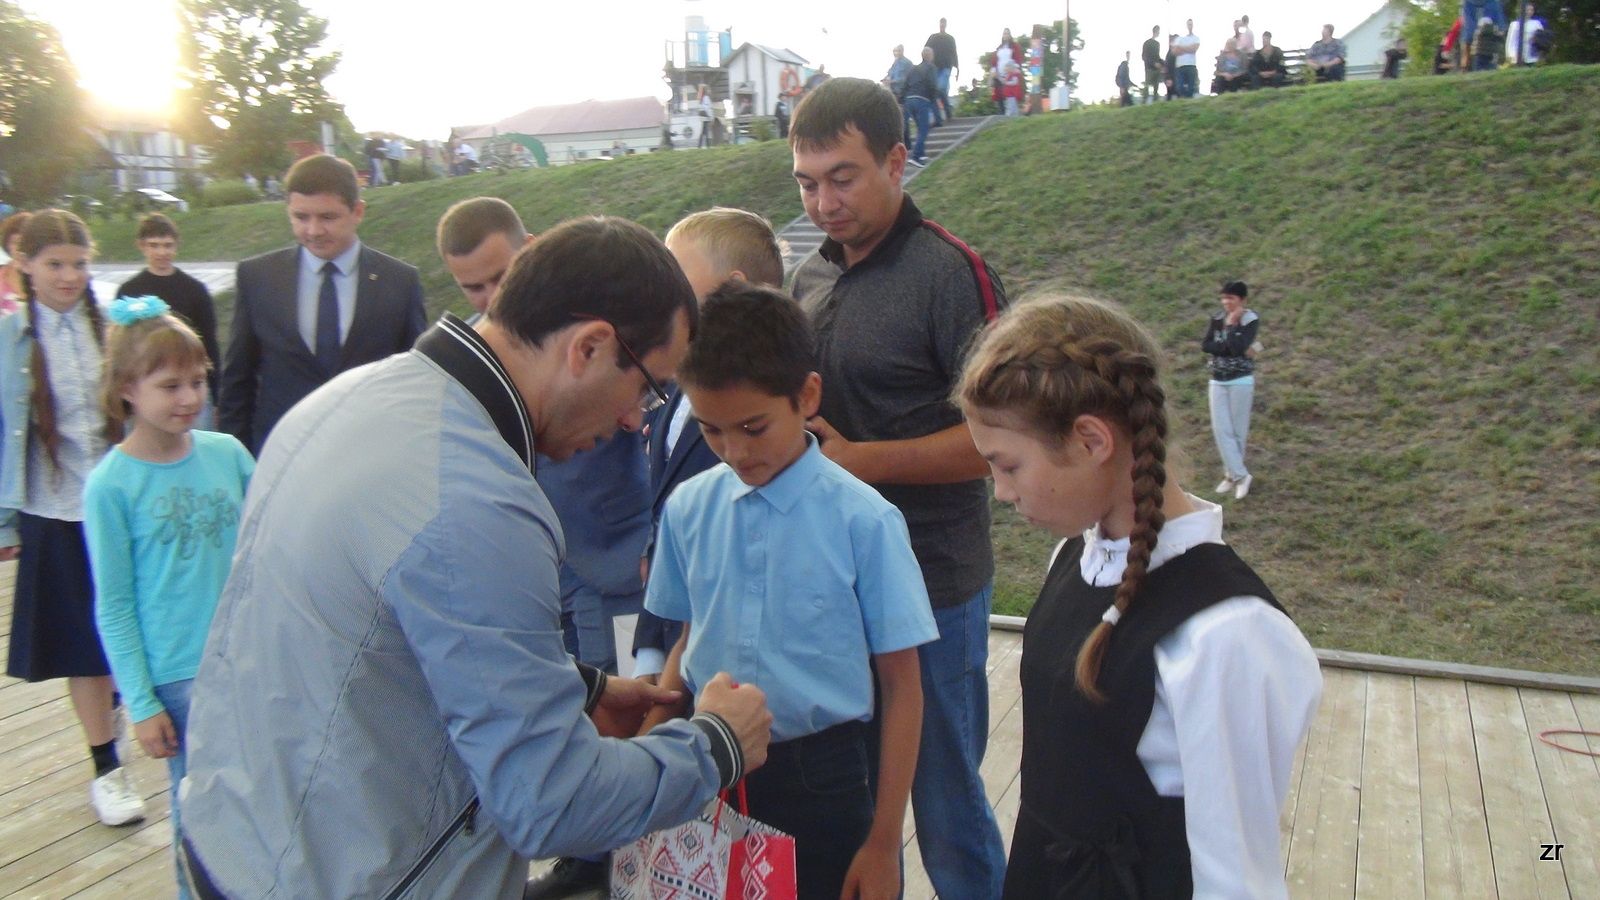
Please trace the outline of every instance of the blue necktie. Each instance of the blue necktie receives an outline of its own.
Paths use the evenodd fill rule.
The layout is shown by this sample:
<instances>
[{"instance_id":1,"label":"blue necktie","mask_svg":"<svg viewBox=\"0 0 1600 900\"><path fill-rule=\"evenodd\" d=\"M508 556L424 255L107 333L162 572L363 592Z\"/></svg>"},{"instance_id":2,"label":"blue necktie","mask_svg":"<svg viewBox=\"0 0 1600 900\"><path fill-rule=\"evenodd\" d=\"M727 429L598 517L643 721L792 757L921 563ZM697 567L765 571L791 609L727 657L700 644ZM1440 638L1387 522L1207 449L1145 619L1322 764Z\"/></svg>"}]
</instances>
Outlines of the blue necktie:
<instances>
[{"instance_id":1,"label":"blue necktie","mask_svg":"<svg viewBox=\"0 0 1600 900\"><path fill-rule=\"evenodd\" d=\"M337 373L339 364L340 348L338 294L334 279L339 271L335 264L329 260L321 269L323 278L319 292L316 327L315 357L328 378Z\"/></svg>"}]
</instances>

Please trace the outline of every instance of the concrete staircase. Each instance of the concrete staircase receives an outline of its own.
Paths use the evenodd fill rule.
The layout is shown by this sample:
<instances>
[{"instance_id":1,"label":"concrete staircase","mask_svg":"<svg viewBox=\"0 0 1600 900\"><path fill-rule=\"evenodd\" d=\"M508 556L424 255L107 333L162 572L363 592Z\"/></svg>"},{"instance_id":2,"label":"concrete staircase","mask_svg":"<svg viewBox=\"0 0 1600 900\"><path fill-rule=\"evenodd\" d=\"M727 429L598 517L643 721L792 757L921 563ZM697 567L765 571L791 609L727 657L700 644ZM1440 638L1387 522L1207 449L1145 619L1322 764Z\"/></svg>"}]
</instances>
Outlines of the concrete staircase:
<instances>
[{"instance_id":1,"label":"concrete staircase","mask_svg":"<svg viewBox=\"0 0 1600 900\"><path fill-rule=\"evenodd\" d=\"M952 119L928 133L925 149L930 166L946 153L966 142L973 135L1003 118L997 116ZM811 223L808 217L803 214L780 230L779 235L786 243L787 247L784 263L786 272L790 271L820 246L824 238L823 233ZM901 185L907 185L925 169L908 164Z\"/></svg>"}]
</instances>

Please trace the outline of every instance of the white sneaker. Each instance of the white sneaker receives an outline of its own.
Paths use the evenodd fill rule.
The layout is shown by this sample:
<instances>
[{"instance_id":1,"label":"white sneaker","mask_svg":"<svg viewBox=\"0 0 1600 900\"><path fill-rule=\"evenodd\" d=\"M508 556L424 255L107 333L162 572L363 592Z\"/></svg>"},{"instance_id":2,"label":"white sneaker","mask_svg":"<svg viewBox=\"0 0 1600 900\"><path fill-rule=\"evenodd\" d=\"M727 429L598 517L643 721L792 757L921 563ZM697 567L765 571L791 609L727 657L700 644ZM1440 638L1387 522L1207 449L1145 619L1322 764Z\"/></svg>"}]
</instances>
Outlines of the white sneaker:
<instances>
[{"instance_id":1,"label":"white sneaker","mask_svg":"<svg viewBox=\"0 0 1600 900\"><path fill-rule=\"evenodd\" d=\"M1217 484L1214 490L1215 493L1224 495L1233 490L1235 483L1231 477L1225 477L1222 481Z\"/></svg>"},{"instance_id":2,"label":"white sneaker","mask_svg":"<svg viewBox=\"0 0 1600 900\"><path fill-rule=\"evenodd\" d=\"M1254 477L1248 474L1236 483L1234 490L1234 496L1236 500L1243 500L1248 494Z\"/></svg>"},{"instance_id":3,"label":"white sneaker","mask_svg":"<svg viewBox=\"0 0 1600 900\"><path fill-rule=\"evenodd\" d=\"M119 826L143 820L146 814L145 804L132 785L125 766L119 767L93 780L91 787L91 804L102 823L109 826Z\"/></svg>"}]
</instances>

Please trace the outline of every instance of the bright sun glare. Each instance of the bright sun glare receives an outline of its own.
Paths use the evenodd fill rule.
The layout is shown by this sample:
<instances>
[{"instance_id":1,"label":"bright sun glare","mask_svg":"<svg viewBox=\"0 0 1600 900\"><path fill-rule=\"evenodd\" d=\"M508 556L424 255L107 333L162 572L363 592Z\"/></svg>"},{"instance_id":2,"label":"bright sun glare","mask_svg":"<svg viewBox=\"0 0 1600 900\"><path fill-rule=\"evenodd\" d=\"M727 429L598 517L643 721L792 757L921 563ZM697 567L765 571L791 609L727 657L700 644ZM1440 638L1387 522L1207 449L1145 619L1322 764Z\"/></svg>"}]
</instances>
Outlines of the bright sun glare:
<instances>
[{"instance_id":1,"label":"bright sun glare","mask_svg":"<svg viewBox=\"0 0 1600 900\"><path fill-rule=\"evenodd\" d=\"M47 13L46 19L57 27L68 52L79 73L80 84L95 101L113 109L150 112L168 111L176 88L177 44L177 20L174 0L116 0L23 0L23 6L36 15Z\"/></svg>"}]
</instances>

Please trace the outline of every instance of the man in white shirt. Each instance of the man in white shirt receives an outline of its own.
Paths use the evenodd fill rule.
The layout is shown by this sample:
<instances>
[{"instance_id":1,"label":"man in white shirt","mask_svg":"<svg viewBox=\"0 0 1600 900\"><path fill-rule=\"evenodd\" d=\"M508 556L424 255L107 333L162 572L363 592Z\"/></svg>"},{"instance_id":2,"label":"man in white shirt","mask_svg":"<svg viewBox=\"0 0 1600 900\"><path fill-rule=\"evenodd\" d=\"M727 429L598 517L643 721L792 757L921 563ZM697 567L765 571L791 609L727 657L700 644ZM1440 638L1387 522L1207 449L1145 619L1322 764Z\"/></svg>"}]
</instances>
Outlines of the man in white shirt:
<instances>
[{"instance_id":1,"label":"man in white shirt","mask_svg":"<svg viewBox=\"0 0 1600 900\"><path fill-rule=\"evenodd\" d=\"M1200 45L1200 40L1194 32L1194 22L1190 18L1186 23L1187 33L1176 41L1174 45L1177 52L1177 84L1179 97L1191 98L1197 95L1198 88L1198 76L1196 58L1197 51Z\"/></svg>"},{"instance_id":2,"label":"man in white shirt","mask_svg":"<svg viewBox=\"0 0 1600 900\"><path fill-rule=\"evenodd\" d=\"M1525 3L1522 18L1514 18L1508 23L1505 51L1506 59L1516 65L1534 65L1540 61L1540 55L1535 42L1539 33L1545 30L1545 25L1536 15L1532 3ZM1521 46L1521 57L1517 53L1519 42Z\"/></svg>"}]
</instances>

